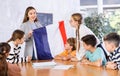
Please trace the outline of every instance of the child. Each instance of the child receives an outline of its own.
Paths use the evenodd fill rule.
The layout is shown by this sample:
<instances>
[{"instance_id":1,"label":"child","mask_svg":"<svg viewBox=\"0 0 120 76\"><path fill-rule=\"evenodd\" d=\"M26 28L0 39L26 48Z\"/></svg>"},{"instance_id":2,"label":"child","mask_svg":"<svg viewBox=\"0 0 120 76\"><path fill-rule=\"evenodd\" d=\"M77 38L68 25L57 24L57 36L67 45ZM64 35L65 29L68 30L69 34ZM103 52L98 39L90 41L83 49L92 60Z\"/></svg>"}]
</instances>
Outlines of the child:
<instances>
[{"instance_id":1,"label":"child","mask_svg":"<svg viewBox=\"0 0 120 76\"><path fill-rule=\"evenodd\" d=\"M76 45L75 47L76 42L75 38L69 38L68 37L67 42L65 45L65 50L60 54L56 56L55 57L54 59L66 60L70 60L71 58L76 56L76 50L75 52L76 49Z\"/></svg>"},{"instance_id":2,"label":"child","mask_svg":"<svg viewBox=\"0 0 120 76\"><path fill-rule=\"evenodd\" d=\"M7 57L7 61L11 63L15 63L24 62L30 62L31 61L31 57L27 56L28 57L23 57L21 56L25 54L20 55L22 54L20 54L21 50L21 46L20 46L24 41L24 32L20 30L15 30L13 33L11 38L8 42L11 47L11 50L9 56ZM27 49L26 51L28 51Z\"/></svg>"},{"instance_id":3,"label":"child","mask_svg":"<svg viewBox=\"0 0 120 76\"><path fill-rule=\"evenodd\" d=\"M111 33L109 34L104 37L104 41L106 50L110 53L108 63L107 61L106 68L113 69L120 69L120 49L119 45L120 41L120 36L116 33Z\"/></svg>"},{"instance_id":4,"label":"child","mask_svg":"<svg viewBox=\"0 0 120 76\"><path fill-rule=\"evenodd\" d=\"M8 65L6 61L6 57L5 52L6 54L6 49L4 45L1 43L0 44L0 76L8 76Z\"/></svg>"},{"instance_id":5,"label":"child","mask_svg":"<svg viewBox=\"0 0 120 76\"><path fill-rule=\"evenodd\" d=\"M10 45L7 43L2 42L1 44L0 42L0 76L21 76L20 68L15 64L11 64L6 62L6 58L9 54L10 49Z\"/></svg>"},{"instance_id":6,"label":"child","mask_svg":"<svg viewBox=\"0 0 120 76\"><path fill-rule=\"evenodd\" d=\"M77 39L76 44L76 57L71 59L73 61L80 61L83 57L85 54L85 50L83 46L82 47L82 43L81 38L84 36L91 34L95 36L95 34L87 27L83 24L82 25L82 21L83 19L82 14L78 13L73 13L71 16L70 21L71 22L69 22L72 27L75 28L76 32L76 41ZM99 41L97 37L96 38L97 40L97 44L99 44Z\"/></svg>"},{"instance_id":7,"label":"child","mask_svg":"<svg viewBox=\"0 0 120 76\"><path fill-rule=\"evenodd\" d=\"M94 35L87 35L83 37L82 36L83 45L86 50L87 50L85 56L85 60L84 58L81 62L84 64L93 65L94 66L98 66L105 65L106 61L104 54L101 48L98 47L98 48L95 47L96 43L97 43L97 41Z\"/></svg>"}]
</instances>

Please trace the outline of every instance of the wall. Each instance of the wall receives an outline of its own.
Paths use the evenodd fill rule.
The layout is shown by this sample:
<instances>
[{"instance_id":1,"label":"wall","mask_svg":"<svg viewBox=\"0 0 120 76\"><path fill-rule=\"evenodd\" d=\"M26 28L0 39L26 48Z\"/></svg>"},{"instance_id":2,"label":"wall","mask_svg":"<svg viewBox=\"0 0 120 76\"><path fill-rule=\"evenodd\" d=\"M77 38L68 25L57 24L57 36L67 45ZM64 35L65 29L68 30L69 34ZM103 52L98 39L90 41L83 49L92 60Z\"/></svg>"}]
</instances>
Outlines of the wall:
<instances>
[{"instance_id":1,"label":"wall","mask_svg":"<svg viewBox=\"0 0 120 76\"><path fill-rule=\"evenodd\" d=\"M69 25L69 20L70 16L72 13L77 11L78 13L80 4L79 0L6 0L2 1L0 0L0 10L1 8L0 17L0 42L7 41L10 37L12 33L15 29L19 28L20 24L21 25L24 14L25 9L29 6L32 6L36 8L37 12L48 13L53 13L53 23L56 23L60 21L60 20L64 20L65 22L66 28L68 28L70 29L66 31L69 32L72 30L73 30ZM71 36L73 35L73 34L72 32L67 35Z\"/></svg>"}]
</instances>

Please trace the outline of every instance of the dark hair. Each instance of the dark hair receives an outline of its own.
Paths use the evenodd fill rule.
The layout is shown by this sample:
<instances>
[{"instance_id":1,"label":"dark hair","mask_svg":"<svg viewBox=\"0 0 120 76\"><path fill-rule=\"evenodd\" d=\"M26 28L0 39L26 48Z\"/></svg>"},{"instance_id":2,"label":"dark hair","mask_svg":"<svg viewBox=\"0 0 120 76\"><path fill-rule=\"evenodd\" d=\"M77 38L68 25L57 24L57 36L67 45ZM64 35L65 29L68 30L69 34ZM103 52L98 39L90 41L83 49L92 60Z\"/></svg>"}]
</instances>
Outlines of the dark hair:
<instances>
[{"instance_id":1,"label":"dark hair","mask_svg":"<svg viewBox=\"0 0 120 76\"><path fill-rule=\"evenodd\" d=\"M81 39L85 44L90 45L94 47L96 45L97 41L94 35L87 35L81 38Z\"/></svg>"},{"instance_id":2,"label":"dark hair","mask_svg":"<svg viewBox=\"0 0 120 76\"><path fill-rule=\"evenodd\" d=\"M69 45L73 47L72 50L72 51L76 50L76 39L72 37L70 38L68 38L67 41Z\"/></svg>"},{"instance_id":3,"label":"dark hair","mask_svg":"<svg viewBox=\"0 0 120 76\"><path fill-rule=\"evenodd\" d=\"M9 52L11 48L9 44L4 42L0 43L0 76L8 76L8 66L6 60L6 53L10 53Z\"/></svg>"},{"instance_id":4,"label":"dark hair","mask_svg":"<svg viewBox=\"0 0 120 76\"><path fill-rule=\"evenodd\" d=\"M33 7L31 6L26 9L23 21L23 23L28 21L29 20L28 15L28 13L29 11L35 9L33 10L37 10ZM39 20L37 19L36 17L35 22Z\"/></svg>"},{"instance_id":5,"label":"dark hair","mask_svg":"<svg viewBox=\"0 0 120 76\"><path fill-rule=\"evenodd\" d=\"M15 41L16 39L20 39L23 38L24 34L24 32L20 30L18 30L18 29L14 31L11 38L6 42Z\"/></svg>"},{"instance_id":6,"label":"dark hair","mask_svg":"<svg viewBox=\"0 0 120 76\"><path fill-rule=\"evenodd\" d=\"M120 36L116 33L112 32L114 33L110 33L104 37L104 41L108 41L114 43L116 47L118 47L120 42Z\"/></svg>"}]
</instances>

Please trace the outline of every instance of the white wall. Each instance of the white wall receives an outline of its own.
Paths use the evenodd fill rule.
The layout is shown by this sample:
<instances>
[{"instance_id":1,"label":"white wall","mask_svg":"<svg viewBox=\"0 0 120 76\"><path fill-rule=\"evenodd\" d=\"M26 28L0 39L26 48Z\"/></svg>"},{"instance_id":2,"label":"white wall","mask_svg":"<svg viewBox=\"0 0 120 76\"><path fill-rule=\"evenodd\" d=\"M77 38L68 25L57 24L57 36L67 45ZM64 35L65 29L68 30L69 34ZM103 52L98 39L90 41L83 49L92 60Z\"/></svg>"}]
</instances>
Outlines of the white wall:
<instances>
[{"instance_id":1,"label":"white wall","mask_svg":"<svg viewBox=\"0 0 120 76\"><path fill-rule=\"evenodd\" d=\"M15 29L19 28L20 24L21 25L25 10L28 6L32 6L36 8L37 12L48 13L53 13L53 23L55 23L61 20L65 20L66 26L66 27L71 29L68 30L68 32L72 30L73 30L69 25L68 21L70 17L70 15L74 12L79 11L80 4L79 0L6 0L2 1L0 0L0 10L1 8L0 15L0 42L7 41L10 37L12 33ZM71 33L69 33L69 36L73 34Z\"/></svg>"}]
</instances>

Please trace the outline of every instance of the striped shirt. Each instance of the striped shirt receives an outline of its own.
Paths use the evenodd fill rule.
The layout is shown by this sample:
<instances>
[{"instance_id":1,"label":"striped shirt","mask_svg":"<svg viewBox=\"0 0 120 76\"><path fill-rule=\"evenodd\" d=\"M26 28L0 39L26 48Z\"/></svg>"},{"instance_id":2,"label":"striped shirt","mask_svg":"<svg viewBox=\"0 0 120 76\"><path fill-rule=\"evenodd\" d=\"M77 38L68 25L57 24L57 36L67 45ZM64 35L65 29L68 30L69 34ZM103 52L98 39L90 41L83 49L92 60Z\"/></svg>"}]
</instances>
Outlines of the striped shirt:
<instances>
[{"instance_id":1,"label":"striped shirt","mask_svg":"<svg viewBox=\"0 0 120 76\"><path fill-rule=\"evenodd\" d=\"M110 54L109 59L109 61L112 61L116 63L117 64L117 68L120 69L120 47L118 47L114 52Z\"/></svg>"},{"instance_id":2,"label":"striped shirt","mask_svg":"<svg viewBox=\"0 0 120 76\"><path fill-rule=\"evenodd\" d=\"M10 42L9 43L10 47L11 45L11 50L10 50L8 58L7 56L7 61L11 63L18 63L27 62L28 57L27 59L27 57L23 57L24 53L24 51L22 55L21 53L21 46L20 45L16 46L15 46L13 41L12 41Z\"/></svg>"}]
</instances>

